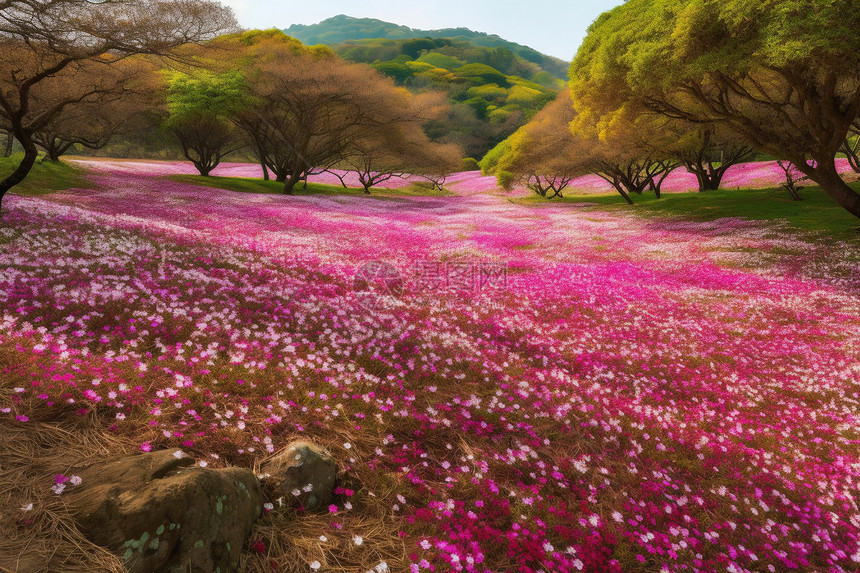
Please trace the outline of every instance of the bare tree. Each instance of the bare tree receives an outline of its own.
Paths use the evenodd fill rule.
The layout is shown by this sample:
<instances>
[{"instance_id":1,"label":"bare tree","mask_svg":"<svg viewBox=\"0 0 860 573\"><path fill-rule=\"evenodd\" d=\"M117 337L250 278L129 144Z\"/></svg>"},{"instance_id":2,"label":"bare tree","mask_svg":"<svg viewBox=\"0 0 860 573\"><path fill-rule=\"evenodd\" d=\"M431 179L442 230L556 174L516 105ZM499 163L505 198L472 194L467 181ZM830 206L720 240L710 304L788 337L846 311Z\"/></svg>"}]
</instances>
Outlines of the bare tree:
<instances>
[{"instance_id":1,"label":"bare tree","mask_svg":"<svg viewBox=\"0 0 860 573\"><path fill-rule=\"evenodd\" d=\"M78 105L99 103L109 94L120 92L131 78L120 74L103 83L88 83L82 79L97 76L89 73L99 66L113 66L133 54L166 55L174 48L185 43L206 40L236 27L235 19L229 9L209 0L0 0L0 122L7 124L15 138L24 148L23 159L14 171L0 182L0 199L27 176L37 156L35 134L44 129L60 114Z\"/></svg>"}]
</instances>

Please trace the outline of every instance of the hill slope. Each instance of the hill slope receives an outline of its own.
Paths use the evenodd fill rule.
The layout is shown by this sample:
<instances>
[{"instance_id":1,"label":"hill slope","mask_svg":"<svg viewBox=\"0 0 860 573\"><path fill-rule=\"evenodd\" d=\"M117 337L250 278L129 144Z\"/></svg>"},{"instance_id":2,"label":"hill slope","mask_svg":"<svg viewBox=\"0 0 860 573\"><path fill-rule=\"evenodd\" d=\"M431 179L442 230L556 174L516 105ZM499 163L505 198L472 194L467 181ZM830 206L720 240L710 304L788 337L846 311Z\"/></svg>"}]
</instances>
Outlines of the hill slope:
<instances>
[{"instance_id":1,"label":"hill slope","mask_svg":"<svg viewBox=\"0 0 860 573\"><path fill-rule=\"evenodd\" d=\"M528 61L537 64L546 71L561 79L566 79L569 63L557 58L543 54L527 46L505 40L497 35L478 32L465 28L450 28L435 30L422 30L370 18L356 18L344 15L339 15L312 25L295 24L285 29L285 33L307 44L324 44L332 46L344 43L351 40L378 39L402 40L420 38L445 38L468 41L478 46L494 48L502 47L507 49Z\"/></svg>"}]
</instances>

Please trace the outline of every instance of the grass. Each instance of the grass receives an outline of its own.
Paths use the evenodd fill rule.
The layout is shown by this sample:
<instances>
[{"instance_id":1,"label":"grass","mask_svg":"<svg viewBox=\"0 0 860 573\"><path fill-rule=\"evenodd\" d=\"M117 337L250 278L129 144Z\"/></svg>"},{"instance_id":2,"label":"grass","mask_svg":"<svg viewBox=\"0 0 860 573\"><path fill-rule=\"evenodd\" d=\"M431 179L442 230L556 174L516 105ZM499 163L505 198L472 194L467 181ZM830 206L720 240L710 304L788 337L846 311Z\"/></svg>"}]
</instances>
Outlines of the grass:
<instances>
[{"instance_id":1,"label":"grass","mask_svg":"<svg viewBox=\"0 0 860 573\"><path fill-rule=\"evenodd\" d=\"M793 201L786 192L779 189L747 190L721 190L702 193L697 192L664 194L662 199L656 199L652 192L633 197L635 205L629 207L617 193L601 195L571 195L561 199L547 200L535 196L520 200L525 204L569 203L591 205L606 210L635 213L642 216L674 217L698 221L709 221L722 218L740 217L752 220L783 220L799 231L819 234L843 240L860 240L860 221L841 207L818 186L804 188L800 193L804 200L800 202ZM860 192L860 183L853 183L851 187Z\"/></svg>"},{"instance_id":2,"label":"grass","mask_svg":"<svg viewBox=\"0 0 860 573\"><path fill-rule=\"evenodd\" d=\"M13 188L10 192L20 196L39 196L66 189L91 186L92 184L86 180L84 170L63 162L41 162L37 160L31 171L23 182ZM19 153L7 158L0 157L0 178L3 178L14 172L24 155Z\"/></svg>"},{"instance_id":3,"label":"grass","mask_svg":"<svg viewBox=\"0 0 860 573\"><path fill-rule=\"evenodd\" d=\"M429 196L442 196L451 195L446 191L434 190L420 183L413 183L406 187L401 189L371 188L371 195L365 194L363 189L316 183L308 183L306 189L303 184L297 185L293 191L293 195L345 195L378 197ZM229 190L237 192L268 194L283 194L283 184L273 181L267 181L260 179L249 178L188 175L176 175L169 178L174 181L206 187Z\"/></svg>"}]
</instances>

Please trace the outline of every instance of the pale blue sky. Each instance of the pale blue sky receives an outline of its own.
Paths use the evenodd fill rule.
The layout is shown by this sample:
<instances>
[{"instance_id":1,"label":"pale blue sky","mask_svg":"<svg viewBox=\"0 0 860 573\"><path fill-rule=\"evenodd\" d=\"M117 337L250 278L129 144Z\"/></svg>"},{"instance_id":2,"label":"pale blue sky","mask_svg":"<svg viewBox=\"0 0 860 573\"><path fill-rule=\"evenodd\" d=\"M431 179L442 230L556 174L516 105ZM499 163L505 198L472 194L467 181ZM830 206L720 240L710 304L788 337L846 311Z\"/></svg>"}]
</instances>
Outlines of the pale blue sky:
<instances>
[{"instance_id":1,"label":"pale blue sky","mask_svg":"<svg viewBox=\"0 0 860 573\"><path fill-rule=\"evenodd\" d=\"M301 1L243 0L221 0L234 9L241 25L247 28L286 28L293 24L312 24L339 14L380 19L415 28L430 29L461 27L498 35L506 39L530 46L542 52L567 60L572 59L584 36L587 28L600 13L621 4L622 0L426 0L305 0Z\"/></svg>"}]
</instances>

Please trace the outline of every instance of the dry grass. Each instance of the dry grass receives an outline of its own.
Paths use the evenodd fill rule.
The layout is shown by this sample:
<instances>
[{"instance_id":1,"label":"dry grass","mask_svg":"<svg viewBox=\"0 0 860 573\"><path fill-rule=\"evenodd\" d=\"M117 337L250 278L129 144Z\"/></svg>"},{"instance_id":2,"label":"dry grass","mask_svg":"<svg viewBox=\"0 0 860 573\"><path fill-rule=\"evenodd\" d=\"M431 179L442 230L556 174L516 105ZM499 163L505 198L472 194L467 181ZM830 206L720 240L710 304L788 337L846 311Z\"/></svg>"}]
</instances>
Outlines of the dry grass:
<instances>
[{"instance_id":1,"label":"dry grass","mask_svg":"<svg viewBox=\"0 0 860 573\"><path fill-rule=\"evenodd\" d=\"M55 475L61 472L68 476L73 469L138 451L135 443L100 430L88 417L76 424L0 423L0 532L0 573L32 573L49 571L53 573L124 573L126 569L118 558L107 550L88 541L78 530L61 497L51 491ZM311 562L319 561L323 568L351 573L363 573L385 562L392 571L406 570L409 564L407 543L414 542L402 532L403 521L393 514L390 501L398 487L398 477L369 470L366 461L371 453L357 443L350 453L355 462L349 481L342 475L338 483L356 491L350 499L340 496L337 501L341 509L345 501L351 501L355 508L348 512L310 514L279 506L257 521L240 565L240 571L250 573L308 572ZM363 473L375 490L370 492L357 484ZM343 444L332 441L325 446L343 452ZM265 550L255 549L257 539L265 545ZM27 512L21 508L31 503L34 508ZM360 545L355 543L355 535L363 537Z\"/></svg>"},{"instance_id":2,"label":"dry grass","mask_svg":"<svg viewBox=\"0 0 860 573\"><path fill-rule=\"evenodd\" d=\"M76 528L61 498L51 491L55 475L83 465L126 453L131 449L130 443L107 434L83 421L77 426L63 425L0 423L0 532L0 571L7 573L53 572L60 573L124 573L125 569L119 559L108 551L88 541ZM21 508L31 503L34 507L30 512Z\"/></svg>"}]
</instances>

